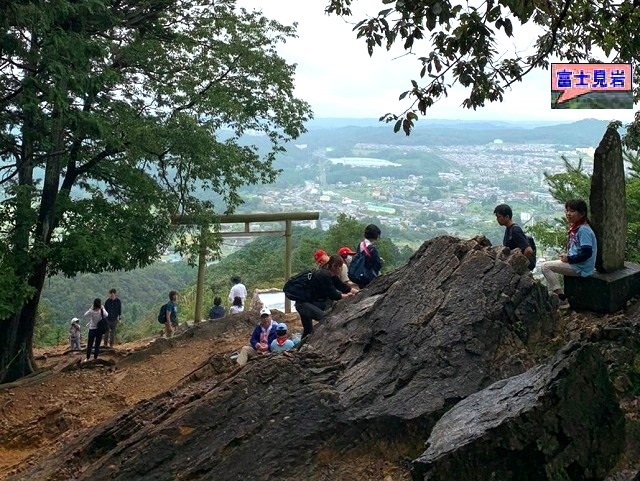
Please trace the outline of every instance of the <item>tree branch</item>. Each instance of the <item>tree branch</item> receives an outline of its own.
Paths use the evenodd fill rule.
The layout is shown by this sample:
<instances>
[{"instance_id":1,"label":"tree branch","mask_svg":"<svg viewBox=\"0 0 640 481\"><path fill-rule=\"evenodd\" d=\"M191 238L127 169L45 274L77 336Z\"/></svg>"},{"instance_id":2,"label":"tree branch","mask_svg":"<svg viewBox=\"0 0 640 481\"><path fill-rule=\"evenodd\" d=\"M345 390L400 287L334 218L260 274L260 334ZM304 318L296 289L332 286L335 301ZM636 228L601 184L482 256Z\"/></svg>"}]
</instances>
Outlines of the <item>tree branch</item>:
<instances>
[{"instance_id":1,"label":"tree branch","mask_svg":"<svg viewBox=\"0 0 640 481\"><path fill-rule=\"evenodd\" d=\"M504 88L510 87L514 82L520 80L537 66L537 63L550 54L556 44L558 31L567 15L570 6L573 0L566 0L562 10L556 22L551 31L551 40L548 48L544 51L539 53L535 61L530 64L529 68L524 71L518 78L515 78L505 84Z\"/></svg>"}]
</instances>

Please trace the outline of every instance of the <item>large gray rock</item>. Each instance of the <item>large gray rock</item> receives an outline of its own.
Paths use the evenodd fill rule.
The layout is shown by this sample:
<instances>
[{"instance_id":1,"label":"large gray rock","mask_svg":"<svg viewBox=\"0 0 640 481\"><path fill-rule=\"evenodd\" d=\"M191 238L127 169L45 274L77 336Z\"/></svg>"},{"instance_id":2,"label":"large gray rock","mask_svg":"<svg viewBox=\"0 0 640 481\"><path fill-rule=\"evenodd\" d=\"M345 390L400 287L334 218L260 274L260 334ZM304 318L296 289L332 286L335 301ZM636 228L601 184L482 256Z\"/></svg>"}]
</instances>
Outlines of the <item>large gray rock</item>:
<instances>
[{"instance_id":1,"label":"large gray rock","mask_svg":"<svg viewBox=\"0 0 640 481\"><path fill-rule=\"evenodd\" d=\"M414 479L428 481L476 481L493 480L508 481L603 480L614 465L624 446L624 417L618 403L602 357L596 346L575 343L560 351L553 361L506 380L500 381L479 392L464 399L442 417L435 426L427 443L428 449L414 463Z\"/></svg>"},{"instance_id":2,"label":"large gray rock","mask_svg":"<svg viewBox=\"0 0 640 481\"><path fill-rule=\"evenodd\" d=\"M318 447L338 430L341 407L338 395L330 386L342 366L310 353L290 357L283 355L259 358L242 368L225 369L225 362L215 357L203 370L217 370L222 376L208 376L199 382L184 382L181 387L140 403L106 423L62 446L59 453L15 478L32 481L94 480L171 481L178 479L227 480L267 480L280 479L312 458Z\"/></svg>"},{"instance_id":3,"label":"large gray rock","mask_svg":"<svg viewBox=\"0 0 640 481\"><path fill-rule=\"evenodd\" d=\"M595 152L594 159L594 168L591 182L590 205L592 226L598 240L598 251L596 261L596 269L601 272L610 272L624 268L624 257L626 245L627 227L625 187L626 187L621 141L619 134L614 128L608 128Z\"/></svg>"},{"instance_id":4,"label":"large gray rock","mask_svg":"<svg viewBox=\"0 0 640 481\"><path fill-rule=\"evenodd\" d=\"M462 241L453 237L439 237L425 243L404 266L389 275L376 278L369 288L349 302L339 303L324 328L320 328L309 342L316 349L346 365L336 384L344 403L352 407L350 411L356 419L372 419L384 416L393 416L403 420L436 418L457 401L497 380L522 372L531 366L525 346L553 333L555 321L546 289L533 279L527 268L527 259L519 253L512 254L505 247L491 247L485 237Z\"/></svg>"}]
</instances>

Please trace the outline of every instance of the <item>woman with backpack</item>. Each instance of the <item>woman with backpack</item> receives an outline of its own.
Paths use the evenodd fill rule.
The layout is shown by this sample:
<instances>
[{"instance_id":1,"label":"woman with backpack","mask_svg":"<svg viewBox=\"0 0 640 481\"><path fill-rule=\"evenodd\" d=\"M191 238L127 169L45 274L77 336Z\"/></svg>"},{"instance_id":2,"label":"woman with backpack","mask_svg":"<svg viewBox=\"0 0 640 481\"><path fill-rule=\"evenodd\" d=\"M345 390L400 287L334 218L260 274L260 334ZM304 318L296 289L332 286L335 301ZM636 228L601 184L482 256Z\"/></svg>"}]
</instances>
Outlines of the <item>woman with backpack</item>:
<instances>
[{"instance_id":1,"label":"woman with backpack","mask_svg":"<svg viewBox=\"0 0 640 481\"><path fill-rule=\"evenodd\" d=\"M357 291L345 284L339 279L344 261L340 255L333 255L329 258L328 262L318 269L309 273L309 277L305 287L308 299L298 299L295 303L295 309L299 313L303 327L302 339L313 332L313 320L320 322L324 317L324 312L330 300L339 300L353 296Z\"/></svg>"},{"instance_id":2,"label":"woman with backpack","mask_svg":"<svg viewBox=\"0 0 640 481\"><path fill-rule=\"evenodd\" d=\"M88 319L87 327L89 328L88 333L86 358L84 362L89 361L92 349L95 343L94 360L98 358L99 352L99 348L104 332L106 332L106 326L108 315L108 313L102 306L100 298L94 299L92 307L84 313L84 317Z\"/></svg>"},{"instance_id":3,"label":"woman with backpack","mask_svg":"<svg viewBox=\"0 0 640 481\"><path fill-rule=\"evenodd\" d=\"M560 259L542 263L541 271L547 281L549 290L557 294L560 300L560 308L566 308L570 306L561 286L559 275L588 277L594 273L597 253L597 242L595 234L590 225L587 215L587 206L585 201L580 199L572 199L565 202L565 215L570 224L567 239L567 252L560 254Z\"/></svg>"}]
</instances>

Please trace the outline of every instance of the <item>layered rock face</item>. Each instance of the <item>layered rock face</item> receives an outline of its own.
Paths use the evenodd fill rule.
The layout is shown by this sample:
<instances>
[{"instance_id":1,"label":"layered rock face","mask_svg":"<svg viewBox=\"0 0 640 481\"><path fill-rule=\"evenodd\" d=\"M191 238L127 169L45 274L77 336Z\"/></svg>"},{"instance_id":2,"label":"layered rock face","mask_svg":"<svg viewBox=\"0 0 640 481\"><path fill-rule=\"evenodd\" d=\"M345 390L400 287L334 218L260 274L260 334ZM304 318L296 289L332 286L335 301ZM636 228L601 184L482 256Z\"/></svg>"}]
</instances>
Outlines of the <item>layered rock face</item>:
<instances>
[{"instance_id":1,"label":"layered rock face","mask_svg":"<svg viewBox=\"0 0 640 481\"><path fill-rule=\"evenodd\" d=\"M553 333L555 320L546 289L533 280L527 269L527 259L502 247L492 247L484 237L465 241L450 237L442 237L426 242L403 268L377 279L353 299L339 303L300 351L261 357L238 369L225 358L212 358L209 364L167 393L134 406L116 418L70 441L54 455L14 479L33 480L147 480L202 479L231 480L304 479L311 475L323 448L345 453L362 444L362 440L391 441L409 437L422 443L427 440L436 421L458 402L496 382L523 373L536 365L528 348ZM536 387L527 398L527 408L538 413L532 421L546 422L543 406L535 404ZM597 399L596 385L582 382L579 394L587 399ZM542 375L544 369L557 373L561 368L538 368L538 378L560 380L560 374ZM575 444L576 458L583 459L584 444ZM596 353L584 358L601 370ZM428 470L420 468L415 479L421 479ZM426 466L432 459L421 459L415 465ZM590 466L590 470L598 473L607 468ZM580 377L587 371L576 371Z\"/></svg>"},{"instance_id":2,"label":"layered rock face","mask_svg":"<svg viewBox=\"0 0 640 481\"><path fill-rule=\"evenodd\" d=\"M481 391L467 397L444 415L435 426L427 443L429 449L414 462L414 478L426 481L452 480L463 481L499 480L503 481L602 480L614 465L624 446L624 416L618 404L605 364L598 348L592 345L573 344L560 351L550 363L532 369L520 375L495 383Z\"/></svg>"},{"instance_id":3,"label":"layered rock face","mask_svg":"<svg viewBox=\"0 0 640 481\"><path fill-rule=\"evenodd\" d=\"M519 254L511 256L509 250L502 247L492 247L484 237L462 242L454 237L439 237L424 244L404 267L387 276L382 276L352 302L338 303L325 329L320 329L310 344L326 356L340 360L346 367L336 384L344 404L351 407L350 412L357 419L391 416L406 420L441 414L443 409L494 381L524 371L529 361L525 348L526 343L552 335L554 320L546 289L534 280L527 269L526 258Z\"/></svg>"}]
</instances>

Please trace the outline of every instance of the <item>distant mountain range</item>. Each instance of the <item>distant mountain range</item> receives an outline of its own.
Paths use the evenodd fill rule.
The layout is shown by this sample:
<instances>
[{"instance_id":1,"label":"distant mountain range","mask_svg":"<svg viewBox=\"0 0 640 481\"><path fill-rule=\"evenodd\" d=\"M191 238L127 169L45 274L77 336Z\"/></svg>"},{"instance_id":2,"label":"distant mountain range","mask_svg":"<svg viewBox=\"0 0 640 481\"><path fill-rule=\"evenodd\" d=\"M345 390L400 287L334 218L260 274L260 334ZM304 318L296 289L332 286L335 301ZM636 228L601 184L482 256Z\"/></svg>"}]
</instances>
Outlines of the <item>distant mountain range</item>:
<instances>
[{"instance_id":1,"label":"distant mountain range","mask_svg":"<svg viewBox=\"0 0 640 481\"><path fill-rule=\"evenodd\" d=\"M420 145L433 146L486 144L498 139L506 143L531 143L564 145L574 147L597 146L607 127L608 121L589 119L573 122L511 122L489 121L485 122L473 121L440 120L422 119L418 121L410 136L393 132L393 125L379 122L375 119L330 119L314 119L307 123L308 132L296 140L296 144L307 144L311 149L337 145L342 146L364 143L398 145Z\"/></svg>"},{"instance_id":2,"label":"distant mountain range","mask_svg":"<svg viewBox=\"0 0 640 481\"><path fill-rule=\"evenodd\" d=\"M563 124L569 124L573 121L542 120L536 121L510 121L488 120L484 121L472 120L448 119L437 119L421 118L416 124L416 129L432 127L454 127L462 125L467 128L484 130L490 128L511 128L515 127L519 128L528 129L545 126L551 126ZM344 127L378 127L388 125L374 118L318 118L308 121L306 126L310 129L332 129ZM596 119L587 119L588 122Z\"/></svg>"}]
</instances>

